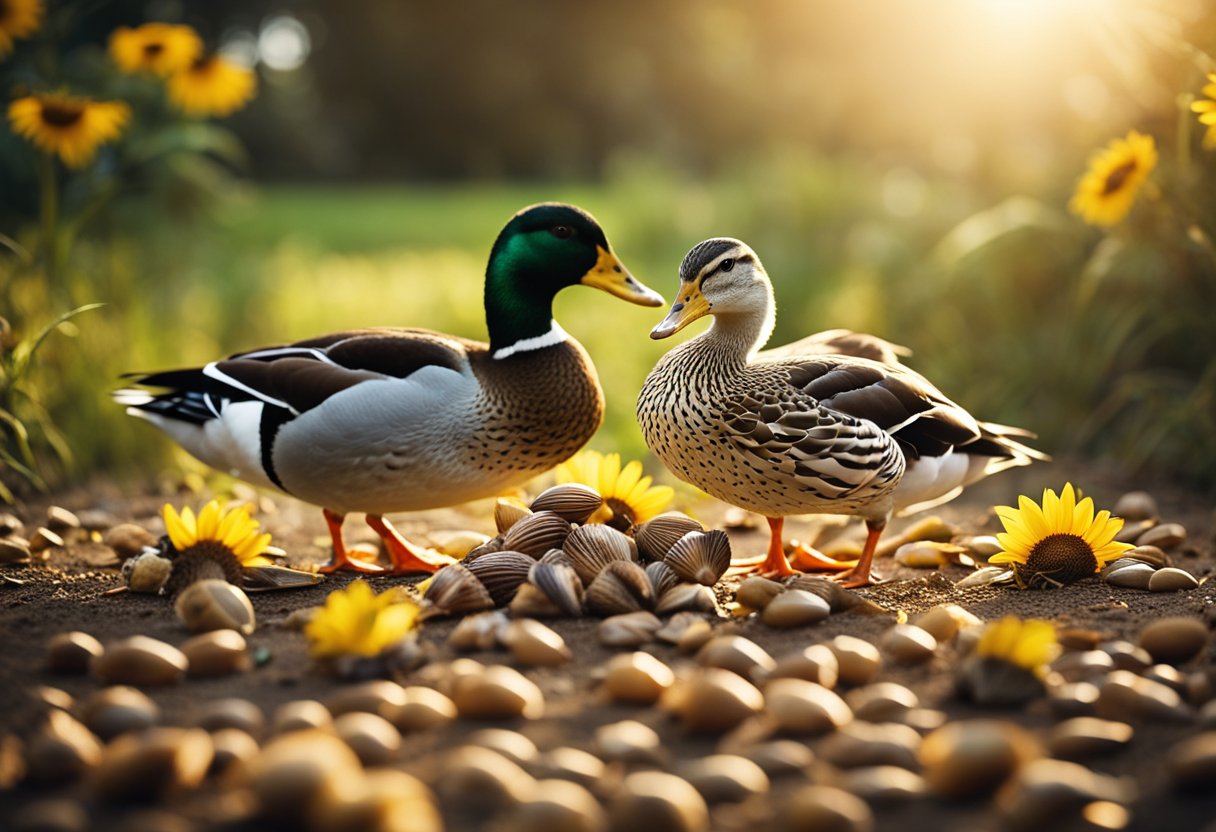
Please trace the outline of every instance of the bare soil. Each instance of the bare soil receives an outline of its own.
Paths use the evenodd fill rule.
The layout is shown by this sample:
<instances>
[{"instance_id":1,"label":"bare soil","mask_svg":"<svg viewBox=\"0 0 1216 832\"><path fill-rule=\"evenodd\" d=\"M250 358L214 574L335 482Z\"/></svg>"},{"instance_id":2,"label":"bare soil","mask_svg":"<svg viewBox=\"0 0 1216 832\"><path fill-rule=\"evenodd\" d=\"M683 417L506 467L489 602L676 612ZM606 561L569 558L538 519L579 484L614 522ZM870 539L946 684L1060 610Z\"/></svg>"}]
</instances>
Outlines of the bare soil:
<instances>
[{"instance_id":1,"label":"bare soil","mask_svg":"<svg viewBox=\"0 0 1216 832\"><path fill-rule=\"evenodd\" d=\"M1135 641L1144 625L1162 616L1194 616L1214 626L1214 503L1167 484L1138 481L1089 465L1064 462L1007 473L979 485L936 513L971 534L1000 530L990 507L1072 481L1107 508L1126 490L1146 489L1158 499L1163 521L1183 523L1189 540L1172 553L1174 563L1206 581L1190 592L1154 593L1112 587L1093 577L1059 590L1019 590L1006 587L954 588L967 571L957 566L937 571L894 569L890 560L879 564L894 579L861 593L892 612L888 615L837 614L815 626L776 631L753 619L720 622L778 655L846 633L875 641L901 610L911 615L945 602L958 603L987 621L1011 614ZM46 707L34 694L44 685L81 698L100 686L90 677L54 675L44 668L47 639L61 631L84 630L105 642L140 633L178 645L188 638L165 597L104 593L123 584L111 551L99 543L79 539L38 564L0 570L21 584L0 581L0 735L28 736ZM220 697L242 697L257 703L268 716L281 703L303 698L323 700L342 684L314 669L302 634L281 625L294 610L322 604L326 594L354 577L340 574L312 588L252 595L259 622L249 646L268 653L269 661L246 674L147 690L171 724L189 724L199 704ZM681 760L714 752L717 739L688 735L660 710L606 704L594 675L613 653L597 641L595 619L573 619L550 622L574 649L575 660L560 668L524 670L545 692L548 713L540 720L503 724L530 736L542 750L566 744L590 749L593 729L622 719L638 719L660 732L672 769ZM1216 817L1216 782L1206 795L1181 795L1171 790L1164 766L1172 745L1200 730L1196 725L1140 724L1128 749L1090 762L1094 770L1127 778L1133 829L1183 830L1209 828ZM933 661L917 667L885 666L878 678L910 686L924 706L943 710L951 720L980 716L1010 719L1039 733L1058 721L1040 702L1018 709L992 710L958 699L953 688L954 647L944 644ZM874 809L878 830L956 829L981 830L1000 828L990 800L954 803L928 798ZM101 509L160 533L161 495L131 494L105 484L18 506L22 520L37 526L50 503L76 510ZM262 500L261 520L296 565L325 561L325 528L318 510L284 499ZM67 796L89 802L91 823L98 829L131 829L132 807L94 804L80 785L48 789L19 785L0 793L0 819L35 800ZM458 744L470 731L486 726L458 721L440 732L405 737L402 765L433 781L434 751ZM806 779L775 779L770 795L738 805L719 805L712 810L714 829L739 830L764 822L774 805ZM398 524L404 533L422 539L432 530L463 528L492 532L490 508L477 504L456 510L404 516ZM257 828L252 822L235 825L217 820L212 786L173 803L183 828ZM427 622L420 636L438 662L455 656L445 642L454 624L450 620ZM762 552L768 530L763 525L729 530L736 555ZM482 822L460 806L442 805L449 829L479 829ZM687 507L708 525L722 521L724 507L710 502ZM1210 643L1204 654L1182 670L1187 673L1216 669L1216 644ZM811 536L820 521L790 519L787 536ZM646 648L672 665L690 660L665 644ZM373 539L359 522L348 523L348 540ZM472 654L484 662L510 662L506 653ZM371 578L377 589L414 578ZM198 504L201 498L177 496L175 504ZM1061 828L1096 828L1067 823Z\"/></svg>"}]
</instances>

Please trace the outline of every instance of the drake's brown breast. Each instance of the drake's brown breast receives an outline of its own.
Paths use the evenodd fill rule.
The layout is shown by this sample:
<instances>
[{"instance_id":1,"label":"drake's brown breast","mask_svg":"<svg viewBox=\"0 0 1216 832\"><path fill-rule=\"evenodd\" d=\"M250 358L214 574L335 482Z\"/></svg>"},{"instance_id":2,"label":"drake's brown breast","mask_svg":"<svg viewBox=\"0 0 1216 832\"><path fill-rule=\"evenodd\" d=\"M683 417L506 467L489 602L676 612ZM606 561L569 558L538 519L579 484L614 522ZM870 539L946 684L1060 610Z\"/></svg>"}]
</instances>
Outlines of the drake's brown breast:
<instances>
[{"instance_id":1,"label":"drake's brown breast","mask_svg":"<svg viewBox=\"0 0 1216 832\"><path fill-rule=\"evenodd\" d=\"M477 405L478 413L470 416L479 425L465 448L471 462L485 470L509 470L538 473L544 472L573 455L593 436L603 420L604 400L594 367L584 349L572 339L561 344L496 360L487 356L473 365L481 383L482 393Z\"/></svg>"}]
</instances>

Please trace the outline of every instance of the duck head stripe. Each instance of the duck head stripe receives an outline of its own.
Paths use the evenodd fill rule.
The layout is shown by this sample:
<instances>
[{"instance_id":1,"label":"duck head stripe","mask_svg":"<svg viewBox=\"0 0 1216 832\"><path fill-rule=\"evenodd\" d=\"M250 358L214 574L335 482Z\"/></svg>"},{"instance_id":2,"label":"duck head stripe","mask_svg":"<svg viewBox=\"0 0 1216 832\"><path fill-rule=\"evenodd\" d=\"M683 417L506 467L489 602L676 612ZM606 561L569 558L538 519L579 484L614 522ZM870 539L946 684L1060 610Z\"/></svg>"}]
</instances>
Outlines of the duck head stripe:
<instances>
[{"instance_id":1,"label":"duck head stripe","mask_svg":"<svg viewBox=\"0 0 1216 832\"><path fill-rule=\"evenodd\" d=\"M739 241L731 238L714 238L699 243L690 250L682 262L679 271L679 278L684 282L694 281L703 268L716 259L739 245Z\"/></svg>"}]
</instances>

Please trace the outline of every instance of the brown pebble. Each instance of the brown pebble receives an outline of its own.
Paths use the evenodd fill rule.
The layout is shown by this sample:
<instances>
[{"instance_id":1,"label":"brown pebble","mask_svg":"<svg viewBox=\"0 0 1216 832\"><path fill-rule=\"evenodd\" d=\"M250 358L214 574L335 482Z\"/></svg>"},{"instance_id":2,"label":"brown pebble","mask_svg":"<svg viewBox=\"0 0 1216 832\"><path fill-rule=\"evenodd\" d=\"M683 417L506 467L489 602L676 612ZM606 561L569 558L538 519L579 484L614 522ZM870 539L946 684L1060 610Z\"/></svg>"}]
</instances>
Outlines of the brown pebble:
<instances>
[{"instance_id":1,"label":"brown pebble","mask_svg":"<svg viewBox=\"0 0 1216 832\"><path fill-rule=\"evenodd\" d=\"M191 722L192 726L211 732L234 728L242 731L254 737L261 737L265 726L265 717L260 707L249 700L237 697L227 697L205 701L194 711Z\"/></svg>"},{"instance_id":2,"label":"brown pebble","mask_svg":"<svg viewBox=\"0 0 1216 832\"><path fill-rule=\"evenodd\" d=\"M896 662L902 664L918 664L933 658L937 648L937 639L926 630L916 625L903 623L894 625L880 637L879 644L883 651Z\"/></svg>"},{"instance_id":3,"label":"brown pebble","mask_svg":"<svg viewBox=\"0 0 1216 832\"><path fill-rule=\"evenodd\" d=\"M47 510L47 528L61 534L79 529L82 525L80 518L69 510L60 506L50 506Z\"/></svg>"},{"instance_id":4,"label":"brown pebble","mask_svg":"<svg viewBox=\"0 0 1216 832\"><path fill-rule=\"evenodd\" d=\"M1147 721L1181 723L1190 721L1191 713L1176 691L1164 684L1122 670L1112 672L1101 686L1098 699L1095 704L1095 713L1103 718L1122 721Z\"/></svg>"},{"instance_id":5,"label":"brown pebble","mask_svg":"<svg viewBox=\"0 0 1216 832\"><path fill-rule=\"evenodd\" d=\"M804 775L814 762L814 754L804 742L788 739L780 739L764 742L748 748L741 753L760 767L770 779Z\"/></svg>"},{"instance_id":6,"label":"brown pebble","mask_svg":"<svg viewBox=\"0 0 1216 832\"><path fill-rule=\"evenodd\" d=\"M1216 782L1216 731L1208 731L1178 742L1166 755L1167 764L1174 786L1182 791L1205 793L1210 793L1213 782Z\"/></svg>"},{"instance_id":7,"label":"brown pebble","mask_svg":"<svg viewBox=\"0 0 1216 832\"><path fill-rule=\"evenodd\" d=\"M29 542L21 538L11 537L7 538L0 538L0 564L22 564L30 562L31 552Z\"/></svg>"},{"instance_id":8,"label":"brown pebble","mask_svg":"<svg viewBox=\"0 0 1216 832\"><path fill-rule=\"evenodd\" d=\"M395 759L401 747L401 737L399 732L389 721L375 714L360 712L351 712L338 717L334 722L334 731L355 753L365 767L386 766Z\"/></svg>"},{"instance_id":9,"label":"brown pebble","mask_svg":"<svg viewBox=\"0 0 1216 832\"><path fill-rule=\"evenodd\" d=\"M675 677L671 669L660 660L648 653L635 652L615 656L608 662L604 679L604 689L613 701L645 705L657 702L663 692L673 684Z\"/></svg>"},{"instance_id":10,"label":"brown pebble","mask_svg":"<svg viewBox=\"0 0 1216 832\"><path fill-rule=\"evenodd\" d=\"M391 720L396 727L403 733L427 730L445 725L457 717L456 706L449 697L438 691L424 686L409 686L404 689L405 699Z\"/></svg>"},{"instance_id":11,"label":"brown pebble","mask_svg":"<svg viewBox=\"0 0 1216 832\"><path fill-rule=\"evenodd\" d=\"M1108 754L1120 749L1130 742L1135 731L1128 723L1082 716L1070 719L1053 727L1049 733L1046 742L1048 750L1053 756L1066 759L1079 759Z\"/></svg>"},{"instance_id":12,"label":"brown pebble","mask_svg":"<svg viewBox=\"0 0 1216 832\"><path fill-rule=\"evenodd\" d=\"M355 711L374 713L392 721L398 710L406 701L405 689L398 683L387 680L369 680L371 681L341 687L325 701L325 705L333 716Z\"/></svg>"},{"instance_id":13,"label":"brown pebble","mask_svg":"<svg viewBox=\"0 0 1216 832\"><path fill-rule=\"evenodd\" d=\"M723 733L736 727L746 719L762 710L765 698L756 687L736 673L717 667L707 667L685 680L680 680L664 695L663 706L678 714L686 730L697 733Z\"/></svg>"},{"instance_id":14,"label":"brown pebble","mask_svg":"<svg viewBox=\"0 0 1216 832\"><path fill-rule=\"evenodd\" d=\"M571 660L573 653L559 634L544 624L534 619L525 618L513 621L507 626L501 636L501 640L518 663L529 666L554 666L564 664Z\"/></svg>"},{"instance_id":15,"label":"brown pebble","mask_svg":"<svg viewBox=\"0 0 1216 832\"><path fill-rule=\"evenodd\" d=\"M483 673L466 676L456 680L453 686L451 697L461 717L479 719L501 719L517 717L532 719L540 717L544 711L544 697L536 684L512 668L500 665L487 667Z\"/></svg>"},{"instance_id":16,"label":"brown pebble","mask_svg":"<svg viewBox=\"0 0 1216 832\"><path fill-rule=\"evenodd\" d=\"M320 702L313 700L293 700L278 707L274 713L271 722L271 729L273 734L282 734L294 731L319 729L326 730L332 727L333 720L330 710Z\"/></svg>"},{"instance_id":17,"label":"brown pebble","mask_svg":"<svg viewBox=\"0 0 1216 832\"><path fill-rule=\"evenodd\" d=\"M903 716L910 710L919 706L919 699L913 691L905 686L894 682L876 682L851 691L846 695L846 700L856 718L870 722L901 721Z\"/></svg>"},{"instance_id":18,"label":"brown pebble","mask_svg":"<svg viewBox=\"0 0 1216 832\"><path fill-rule=\"evenodd\" d=\"M920 748L919 756L925 781L933 793L951 799L962 799L988 794L994 791L1023 765L1041 755L1041 750L1030 734L1012 722L997 720L959 720L944 726L926 737Z\"/></svg>"},{"instance_id":19,"label":"brown pebble","mask_svg":"<svg viewBox=\"0 0 1216 832\"><path fill-rule=\"evenodd\" d=\"M186 673L188 662L181 650L164 642L141 635L137 635L109 644L101 655L94 658L91 663L92 674L104 683L143 686L157 686L178 683Z\"/></svg>"},{"instance_id":20,"label":"brown pebble","mask_svg":"<svg viewBox=\"0 0 1216 832\"><path fill-rule=\"evenodd\" d=\"M189 676L200 678L218 677L249 671L252 667L252 660L248 652L246 640L238 631L230 629L221 629L204 633L187 640L181 648L189 664Z\"/></svg>"},{"instance_id":21,"label":"brown pebble","mask_svg":"<svg viewBox=\"0 0 1216 832\"><path fill-rule=\"evenodd\" d=\"M819 755L839 768L851 768L881 765L895 765L911 770L919 768L917 757L922 738L916 730L908 726L895 723L868 723L855 721L844 726L823 740L818 747Z\"/></svg>"},{"instance_id":22,"label":"brown pebble","mask_svg":"<svg viewBox=\"0 0 1216 832\"><path fill-rule=\"evenodd\" d=\"M1196 618L1184 617L1171 617L1157 620L1151 623L1141 631L1138 644L1149 653L1155 661L1173 664L1181 664L1197 656L1207 645L1209 638L1208 628Z\"/></svg>"},{"instance_id":23,"label":"brown pebble","mask_svg":"<svg viewBox=\"0 0 1216 832\"><path fill-rule=\"evenodd\" d=\"M603 809L588 789L579 784L565 780L538 780L531 796L521 801L497 819L494 828L499 832L533 832L538 829L547 832L600 832L605 828L606 817Z\"/></svg>"},{"instance_id":24,"label":"brown pebble","mask_svg":"<svg viewBox=\"0 0 1216 832\"><path fill-rule=\"evenodd\" d=\"M1154 546L1167 551L1182 544L1188 538L1184 527L1176 523L1166 523L1149 528L1135 540L1137 546Z\"/></svg>"},{"instance_id":25,"label":"brown pebble","mask_svg":"<svg viewBox=\"0 0 1216 832\"><path fill-rule=\"evenodd\" d=\"M1150 591L1157 592L1186 591L1198 587L1198 580L1187 571L1172 567L1166 567L1156 571L1149 579L1147 587Z\"/></svg>"},{"instance_id":26,"label":"brown pebble","mask_svg":"<svg viewBox=\"0 0 1216 832\"><path fill-rule=\"evenodd\" d=\"M839 665L835 653L826 645L816 644L795 652L784 654L778 657L771 671L765 674L756 674L756 681L761 681L766 678L799 678L819 684L829 689L836 688L839 674Z\"/></svg>"},{"instance_id":27,"label":"brown pebble","mask_svg":"<svg viewBox=\"0 0 1216 832\"><path fill-rule=\"evenodd\" d=\"M798 789L792 793L778 811L779 824L776 828L790 832L870 832L874 827L873 813L864 800L848 792L831 786L813 785Z\"/></svg>"},{"instance_id":28,"label":"brown pebble","mask_svg":"<svg viewBox=\"0 0 1216 832\"><path fill-rule=\"evenodd\" d=\"M687 762L679 768L678 774L693 786L710 805L721 803L737 803L756 795L768 793L770 783L768 777L757 764L743 757L729 754L714 754Z\"/></svg>"},{"instance_id":29,"label":"brown pebble","mask_svg":"<svg viewBox=\"0 0 1216 832\"><path fill-rule=\"evenodd\" d=\"M855 768L841 773L836 784L870 804L891 805L923 797L927 789L923 778L918 774L898 766L882 765Z\"/></svg>"},{"instance_id":30,"label":"brown pebble","mask_svg":"<svg viewBox=\"0 0 1216 832\"><path fill-rule=\"evenodd\" d=\"M66 545L62 536L55 532L45 527L39 527L29 539L29 548L31 553L36 554L40 554L54 548L61 548Z\"/></svg>"},{"instance_id":31,"label":"brown pebble","mask_svg":"<svg viewBox=\"0 0 1216 832\"><path fill-rule=\"evenodd\" d=\"M252 634L256 625L256 618L253 606L244 591L222 579L204 579L190 584L176 597L174 607L178 617L191 632L203 632L220 629L234 629L245 635Z\"/></svg>"},{"instance_id":32,"label":"brown pebble","mask_svg":"<svg viewBox=\"0 0 1216 832\"><path fill-rule=\"evenodd\" d=\"M597 634L600 642L606 646L619 647L637 647L653 641L656 633L664 624L656 615L647 611L638 611L607 617L598 625Z\"/></svg>"},{"instance_id":33,"label":"brown pebble","mask_svg":"<svg viewBox=\"0 0 1216 832\"><path fill-rule=\"evenodd\" d=\"M73 781L98 764L102 755L102 745L86 726L64 711L54 710L47 714L45 725L28 742L25 752L25 763L26 775L31 782L41 784L59 784Z\"/></svg>"},{"instance_id":34,"label":"brown pebble","mask_svg":"<svg viewBox=\"0 0 1216 832\"><path fill-rule=\"evenodd\" d=\"M869 642L859 638L843 634L835 637L828 645L836 656L839 669L839 680L845 684L854 685L864 685L876 675L881 665L881 657L876 647Z\"/></svg>"},{"instance_id":35,"label":"brown pebble","mask_svg":"<svg viewBox=\"0 0 1216 832\"><path fill-rule=\"evenodd\" d=\"M656 731L648 726L635 720L624 720L601 726L594 731L595 748L606 761L634 764L659 765L666 760L666 752Z\"/></svg>"},{"instance_id":36,"label":"brown pebble","mask_svg":"<svg viewBox=\"0 0 1216 832\"><path fill-rule=\"evenodd\" d=\"M677 776L662 771L634 772L625 778L616 794L608 804L609 828L612 832L637 832L644 829L648 832L701 832L710 828L708 808L704 799L691 784Z\"/></svg>"},{"instance_id":37,"label":"brown pebble","mask_svg":"<svg viewBox=\"0 0 1216 832\"><path fill-rule=\"evenodd\" d=\"M210 767L213 755L213 746L207 733L201 729L187 728L156 727L137 734L124 734L109 744L97 766L92 770L89 783L92 792L104 800L119 802L155 800L179 788L193 788L201 783Z\"/></svg>"},{"instance_id":38,"label":"brown pebble","mask_svg":"<svg viewBox=\"0 0 1216 832\"><path fill-rule=\"evenodd\" d=\"M521 765L526 766L536 761L539 755L539 750L533 741L518 731L499 728L485 728L466 736L467 744L490 749L508 758Z\"/></svg>"},{"instance_id":39,"label":"brown pebble","mask_svg":"<svg viewBox=\"0 0 1216 832\"><path fill-rule=\"evenodd\" d=\"M738 635L716 636L704 644L697 654L697 661L704 666L720 668L731 671L746 678L751 678L754 673L771 671L775 666L773 658L754 641Z\"/></svg>"},{"instance_id":40,"label":"brown pebble","mask_svg":"<svg viewBox=\"0 0 1216 832\"><path fill-rule=\"evenodd\" d=\"M211 775L223 774L234 766L247 764L259 751L259 745L255 738L238 728L224 728L211 733L213 748L213 757L210 771Z\"/></svg>"},{"instance_id":41,"label":"brown pebble","mask_svg":"<svg viewBox=\"0 0 1216 832\"><path fill-rule=\"evenodd\" d=\"M844 700L834 692L816 683L797 678L775 678L764 687L765 712L773 720L775 728L782 733L798 735L818 735L840 728L853 720L853 713Z\"/></svg>"},{"instance_id":42,"label":"brown pebble","mask_svg":"<svg viewBox=\"0 0 1216 832\"><path fill-rule=\"evenodd\" d=\"M465 804L482 809L501 809L515 805L530 798L536 792L536 780L515 762L494 751L465 744L447 755L437 773L435 789L450 802Z\"/></svg>"},{"instance_id":43,"label":"brown pebble","mask_svg":"<svg viewBox=\"0 0 1216 832\"><path fill-rule=\"evenodd\" d=\"M762 610L776 597L786 591L784 585L776 581L754 575L745 579L736 590L736 600L739 604L754 610Z\"/></svg>"},{"instance_id":44,"label":"brown pebble","mask_svg":"<svg viewBox=\"0 0 1216 832\"><path fill-rule=\"evenodd\" d=\"M781 628L789 628L805 626L821 621L830 615L831 609L828 602L819 596L802 589L790 589L774 597L761 612L761 620L770 627Z\"/></svg>"},{"instance_id":45,"label":"brown pebble","mask_svg":"<svg viewBox=\"0 0 1216 832\"><path fill-rule=\"evenodd\" d=\"M245 769L244 783L253 794L257 813L268 822L288 827L301 828L330 797L339 793L363 774L357 755L335 735L319 731L303 730L282 735L269 742Z\"/></svg>"},{"instance_id":46,"label":"brown pebble","mask_svg":"<svg viewBox=\"0 0 1216 832\"><path fill-rule=\"evenodd\" d=\"M1146 491L1133 491L1124 494L1116 502L1112 512L1115 516L1131 522L1156 519L1159 515L1156 500Z\"/></svg>"},{"instance_id":47,"label":"brown pebble","mask_svg":"<svg viewBox=\"0 0 1216 832\"><path fill-rule=\"evenodd\" d=\"M46 666L51 672L69 674L84 674L88 672L92 660L104 652L102 644L90 634L78 631L57 633L48 641Z\"/></svg>"},{"instance_id":48,"label":"brown pebble","mask_svg":"<svg viewBox=\"0 0 1216 832\"><path fill-rule=\"evenodd\" d=\"M123 733L143 730L157 723L160 718L160 707L144 693L134 688L125 686L112 686L92 693L78 703L76 711L81 721L103 740L109 740Z\"/></svg>"}]
</instances>

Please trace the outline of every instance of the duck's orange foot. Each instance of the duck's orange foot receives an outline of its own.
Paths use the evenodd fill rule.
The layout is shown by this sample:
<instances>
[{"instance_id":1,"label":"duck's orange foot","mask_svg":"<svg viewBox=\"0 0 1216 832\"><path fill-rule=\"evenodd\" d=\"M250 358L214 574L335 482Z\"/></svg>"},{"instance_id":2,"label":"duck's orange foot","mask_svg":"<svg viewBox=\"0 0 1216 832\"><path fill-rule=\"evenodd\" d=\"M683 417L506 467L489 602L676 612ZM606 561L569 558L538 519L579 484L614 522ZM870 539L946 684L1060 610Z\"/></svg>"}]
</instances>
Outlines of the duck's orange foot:
<instances>
[{"instance_id":1,"label":"duck's orange foot","mask_svg":"<svg viewBox=\"0 0 1216 832\"><path fill-rule=\"evenodd\" d=\"M887 581L869 568L861 572L855 567L839 575L831 576L831 579L846 588L856 588L877 585Z\"/></svg>"},{"instance_id":2,"label":"duck's orange foot","mask_svg":"<svg viewBox=\"0 0 1216 832\"><path fill-rule=\"evenodd\" d=\"M803 572L822 571L832 571L841 572L856 568L858 560L839 560L823 553L805 544L796 544L790 554L788 559L796 569Z\"/></svg>"},{"instance_id":3,"label":"duck's orange foot","mask_svg":"<svg viewBox=\"0 0 1216 832\"><path fill-rule=\"evenodd\" d=\"M367 522L381 537L385 547L392 560L391 570L394 574L425 573L434 573L444 566L455 563L458 559L434 550L411 543L407 540L384 518L376 515L367 515Z\"/></svg>"},{"instance_id":4,"label":"duck's orange foot","mask_svg":"<svg viewBox=\"0 0 1216 832\"><path fill-rule=\"evenodd\" d=\"M333 558L327 563L318 568L321 573L332 573L340 571L351 571L363 573L384 573L389 570L384 566L350 557L346 550L335 551Z\"/></svg>"}]
</instances>

